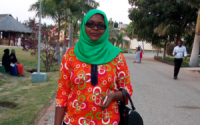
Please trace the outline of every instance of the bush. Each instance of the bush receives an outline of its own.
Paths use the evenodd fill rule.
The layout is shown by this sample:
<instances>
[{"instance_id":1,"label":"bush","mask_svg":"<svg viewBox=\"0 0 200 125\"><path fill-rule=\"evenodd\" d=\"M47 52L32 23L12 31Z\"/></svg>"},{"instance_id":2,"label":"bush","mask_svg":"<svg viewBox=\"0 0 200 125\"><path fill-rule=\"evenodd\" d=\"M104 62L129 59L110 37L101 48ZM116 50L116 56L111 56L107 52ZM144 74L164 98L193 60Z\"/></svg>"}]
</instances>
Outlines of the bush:
<instances>
[{"instance_id":1,"label":"bush","mask_svg":"<svg viewBox=\"0 0 200 125\"><path fill-rule=\"evenodd\" d=\"M166 49L167 55L168 55L172 56L173 50L176 45L173 43L171 43L167 45L167 51Z\"/></svg>"},{"instance_id":2,"label":"bush","mask_svg":"<svg viewBox=\"0 0 200 125\"><path fill-rule=\"evenodd\" d=\"M123 48L122 49L124 53L128 53L128 48L125 47Z\"/></svg>"},{"instance_id":3,"label":"bush","mask_svg":"<svg viewBox=\"0 0 200 125\"><path fill-rule=\"evenodd\" d=\"M187 47L186 45L187 54L191 54L192 48L193 47Z\"/></svg>"}]
</instances>

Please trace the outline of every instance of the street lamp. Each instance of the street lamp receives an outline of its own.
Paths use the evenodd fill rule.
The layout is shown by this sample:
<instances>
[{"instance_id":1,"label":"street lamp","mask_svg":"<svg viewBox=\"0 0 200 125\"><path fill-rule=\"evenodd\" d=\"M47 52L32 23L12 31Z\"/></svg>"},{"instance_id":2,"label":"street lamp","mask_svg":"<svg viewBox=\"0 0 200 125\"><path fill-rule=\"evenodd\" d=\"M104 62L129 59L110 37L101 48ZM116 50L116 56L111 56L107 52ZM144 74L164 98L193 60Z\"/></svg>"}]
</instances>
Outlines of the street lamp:
<instances>
[{"instance_id":1,"label":"street lamp","mask_svg":"<svg viewBox=\"0 0 200 125\"><path fill-rule=\"evenodd\" d=\"M41 41L41 18L42 4L42 0L40 0L40 8L39 23L39 28L38 43L38 65L37 72L32 73L32 82L35 83L45 82L47 78L47 74L45 73L40 73L40 53L41 43L40 45Z\"/></svg>"}]
</instances>

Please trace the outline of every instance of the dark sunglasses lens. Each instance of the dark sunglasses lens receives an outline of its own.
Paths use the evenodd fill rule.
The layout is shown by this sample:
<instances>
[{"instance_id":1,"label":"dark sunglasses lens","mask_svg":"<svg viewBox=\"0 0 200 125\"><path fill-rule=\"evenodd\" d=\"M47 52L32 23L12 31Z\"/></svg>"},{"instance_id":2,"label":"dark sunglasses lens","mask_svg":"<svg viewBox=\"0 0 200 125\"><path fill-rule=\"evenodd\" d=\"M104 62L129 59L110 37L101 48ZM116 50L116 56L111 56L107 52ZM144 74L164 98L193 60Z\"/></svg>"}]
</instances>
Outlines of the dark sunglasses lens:
<instances>
[{"instance_id":1,"label":"dark sunglasses lens","mask_svg":"<svg viewBox=\"0 0 200 125\"><path fill-rule=\"evenodd\" d=\"M91 28L95 27L95 23L93 22L87 22L86 25L87 27Z\"/></svg>"},{"instance_id":2,"label":"dark sunglasses lens","mask_svg":"<svg viewBox=\"0 0 200 125\"><path fill-rule=\"evenodd\" d=\"M103 30L107 29L106 28L106 25L102 24L99 24L98 27L98 29Z\"/></svg>"}]
</instances>

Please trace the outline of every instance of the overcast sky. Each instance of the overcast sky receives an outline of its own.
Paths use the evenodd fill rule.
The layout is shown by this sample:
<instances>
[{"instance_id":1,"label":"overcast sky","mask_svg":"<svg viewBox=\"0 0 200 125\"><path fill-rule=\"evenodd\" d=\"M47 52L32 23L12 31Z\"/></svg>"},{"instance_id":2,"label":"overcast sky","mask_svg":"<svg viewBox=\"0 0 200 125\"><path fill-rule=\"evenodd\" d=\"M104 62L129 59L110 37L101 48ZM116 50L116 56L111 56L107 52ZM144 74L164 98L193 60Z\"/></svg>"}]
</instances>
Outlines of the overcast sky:
<instances>
[{"instance_id":1,"label":"overcast sky","mask_svg":"<svg viewBox=\"0 0 200 125\"><path fill-rule=\"evenodd\" d=\"M29 17L33 18L34 17L36 13L34 12L29 12L28 9L29 9L31 4L35 3L38 0L1 0L0 3L0 14L11 14L14 18L18 17L18 20L22 22L29 19ZM128 24L130 21L128 17L128 9L132 7L128 4L128 0L95 0L100 3L99 9L103 10L106 14L109 20L111 17L113 21L122 22L126 24ZM54 22L50 19L42 19L42 22L46 22L48 24L53 24L56 22Z\"/></svg>"}]
</instances>

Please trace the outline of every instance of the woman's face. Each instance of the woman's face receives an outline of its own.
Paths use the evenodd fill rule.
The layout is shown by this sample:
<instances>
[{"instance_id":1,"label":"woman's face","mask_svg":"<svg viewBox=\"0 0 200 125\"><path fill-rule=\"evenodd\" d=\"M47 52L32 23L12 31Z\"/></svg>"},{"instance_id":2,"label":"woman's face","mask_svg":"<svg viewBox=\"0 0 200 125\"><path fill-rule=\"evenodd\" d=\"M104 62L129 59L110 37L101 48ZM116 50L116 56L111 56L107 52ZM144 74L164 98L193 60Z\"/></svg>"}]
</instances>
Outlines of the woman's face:
<instances>
[{"instance_id":1,"label":"woman's face","mask_svg":"<svg viewBox=\"0 0 200 125\"><path fill-rule=\"evenodd\" d=\"M85 29L86 33L88 36L92 41L96 41L104 34L105 30L99 30L96 25L94 28L90 28L86 26L85 25ZM104 24L105 25L104 17L100 14L96 14L92 16L88 21L89 22L94 22L96 24Z\"/></svg>"}]
</instances>

